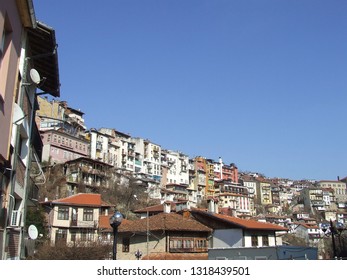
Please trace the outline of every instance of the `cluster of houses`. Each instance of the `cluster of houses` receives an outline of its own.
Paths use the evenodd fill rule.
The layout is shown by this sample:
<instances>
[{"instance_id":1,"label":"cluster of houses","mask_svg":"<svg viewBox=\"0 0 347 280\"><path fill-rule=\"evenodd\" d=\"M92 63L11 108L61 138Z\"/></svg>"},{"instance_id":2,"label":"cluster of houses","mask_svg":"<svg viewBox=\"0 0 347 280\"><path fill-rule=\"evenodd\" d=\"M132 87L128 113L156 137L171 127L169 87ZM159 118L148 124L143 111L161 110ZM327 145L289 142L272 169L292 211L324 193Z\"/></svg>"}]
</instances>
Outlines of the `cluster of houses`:
<instances>
[{"instance_id":1,"label":"cluster of houses","mask_svg":"<svg viewBox=\"0 0 347 280\"><path fill-rule=\"evenodd\" d=\"M193 260L224 259L247 260L267 259L271 260L280 259L318 259L317 248L306 246L290 246L282 244L282 235L288 233L288 228L283 226L267 222L262 222L250 219L245 219L219 213L215 200L210 199L208 209L192 208L178 209L174 203L167 202L135 211L139 214L139 220L123 220L118 227L116 244L117 259L126 260L144 259L149 260ZM107 244L113 244L113 229L110 223L112 205L103 202L99 194L90 194L82 193L65 198L44 202L43 206L47 209L51 240L54 243L63 241L69 244L79 241L86 242L99 242Z\"/></svg>"},{"instance_id":2,"label":"cluster of houses","mask_svg":"<svg viewBox=\"0 0 347 280\"><path fill-rule=\"evenodd\" d=\"M142 258L158 259L188 257L205 258L224 258L221 249L237 248L236 252L231 249L227 258L269 258L270 254L253 252L247 248L264 248L269 252L275 249L276 256L300 258L281 243L281 234L289 232L307 239L307 245L314 247L322 235L321 226L330 220L346 224L347 178L324 181L294 181L287 179L270 179L255 173L241 173L235 163L225 163L222 158L210 159L203 156L191 157L182 152L163 148L160 144L110 128L86 129L82 111L69 107L67 102L60 100L60 86L57 44L53 28L37 20L32 0L12 0L0 3L0 237L0 259L25 259L25 241L28 237L27 210L40 204L47 208L51 244L61 239L68 243L77 240L87 241L99 239L108 241L112 233L108 220L112 209L117 207L101 200L101 192L116 185L132 188L137 187L147 194L148 200L158 202L156 208L137 209L134 213L140 216L146 213L145 219L131 220L126 218L119 228L119 246L120 258L134 259L134 250L144 253ZM55 188L53 192L46 192L48 174L59 174L60 180L53 184ZM311 251L305 251L305 258L309 258Z\"/></svg>"}]
</instances>

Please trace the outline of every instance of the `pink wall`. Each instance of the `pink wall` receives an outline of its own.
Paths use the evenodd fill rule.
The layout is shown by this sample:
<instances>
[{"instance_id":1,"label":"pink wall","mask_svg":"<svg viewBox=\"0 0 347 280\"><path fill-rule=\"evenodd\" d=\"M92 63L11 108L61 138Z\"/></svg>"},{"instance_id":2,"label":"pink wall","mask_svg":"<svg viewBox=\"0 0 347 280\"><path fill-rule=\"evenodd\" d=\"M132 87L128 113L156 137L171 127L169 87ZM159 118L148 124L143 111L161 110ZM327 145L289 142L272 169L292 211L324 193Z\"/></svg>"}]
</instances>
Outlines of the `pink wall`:
<instances>
[{"instance_id":1,"label":"pink wall","mask_svg":"<svg viewBox=\"0 0 347 280\"><path fill-rule=\"evenodd\" d=\"M12 123L12 117L13 103L16 90L16 84L18 69L18 62L19 62L22 25L18 12L16 1L0 1L0 39L1 39L4 31L8 30L5 42L4 52L0 66L0 161L9 160L9 152Z\"/></svg>"}]
</instances>

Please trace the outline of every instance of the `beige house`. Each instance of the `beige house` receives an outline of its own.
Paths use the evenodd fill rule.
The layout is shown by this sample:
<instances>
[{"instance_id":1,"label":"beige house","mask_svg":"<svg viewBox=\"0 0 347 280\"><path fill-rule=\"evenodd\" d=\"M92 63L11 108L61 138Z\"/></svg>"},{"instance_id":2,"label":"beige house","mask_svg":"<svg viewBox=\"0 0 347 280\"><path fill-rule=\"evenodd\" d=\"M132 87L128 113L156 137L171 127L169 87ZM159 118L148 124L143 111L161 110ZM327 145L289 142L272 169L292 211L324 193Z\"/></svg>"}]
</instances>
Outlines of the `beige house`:
<instances>
[{"instance_id":1,"label":"beige house","mask_svg":"<svg viewBox=\"0 0 347 280\"><path fill-rule=\"evenodd\" d=\"M99 240L100 221L109 215L109 211L112 207L112 205L106 203L101 200L101 194L80 193L66 198L50 201L43 202L42 205L45 209L48 216L48 223L50 230L50 239L52 244L61 241L68 244L71 242L93 242Z\"/></svg>"}]
</instances>

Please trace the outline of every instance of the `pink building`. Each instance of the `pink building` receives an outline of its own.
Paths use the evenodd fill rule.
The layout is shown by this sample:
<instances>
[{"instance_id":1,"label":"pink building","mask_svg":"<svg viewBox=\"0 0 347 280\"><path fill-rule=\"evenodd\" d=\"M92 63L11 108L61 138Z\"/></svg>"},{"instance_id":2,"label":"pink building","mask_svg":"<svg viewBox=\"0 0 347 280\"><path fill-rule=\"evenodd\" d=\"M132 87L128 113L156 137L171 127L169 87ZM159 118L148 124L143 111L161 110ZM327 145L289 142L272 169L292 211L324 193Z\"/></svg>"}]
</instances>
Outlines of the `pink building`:
<instances>
[{"instance_id":1,"label":"pink building","mask_svg":"<svg viewBox=\"0 0 347 280\"><path fill-rule=\"evenodd\" d=\"M29 8L25 2L32 2L30 1L1 1L0 6L0 88L0 165L3 169L10 159L10 144L12 124L12 115L15 97L18 93L18 67L21 48L21 41L22 29L25 27L33 28L36 23L30 16ZM22 4L18 5L17 2Z\"/></svg>"},{"instance_id":2,"label":"pink building","mask_svg":"<svg viewBox=\"0 0 347 280\"><path fill-rule=\"evenodd\" d=\"M60 131L58 130L48 130L46 131L41 131L41 135L44 147L43 146L42 161L53 163L63 163L67 161L76 159L82 157L89 157L89 142L87 141Z\"/></svg>"},{"instance_id":3,"label":"pink building","mask_svg":"<svg viewBox=\"0 0 347 280\"><path fill-rule=\"evenodd\" d=\"M25 258L25 246L24 242L27 233L26 212L28 206L34 206L37 198L38 182L33 178L34 166L40 169L40 161L42 149L42 142L35 121L35 112L37 108L37 95L48 93L56 97L60 97L60 86L57 60L55 34L53 29L36 20L32 0L8 0L0 2L0 208L0 259L20 259ZM44 77L46 82L42 83Z\"/></svg>"}]
</instances>

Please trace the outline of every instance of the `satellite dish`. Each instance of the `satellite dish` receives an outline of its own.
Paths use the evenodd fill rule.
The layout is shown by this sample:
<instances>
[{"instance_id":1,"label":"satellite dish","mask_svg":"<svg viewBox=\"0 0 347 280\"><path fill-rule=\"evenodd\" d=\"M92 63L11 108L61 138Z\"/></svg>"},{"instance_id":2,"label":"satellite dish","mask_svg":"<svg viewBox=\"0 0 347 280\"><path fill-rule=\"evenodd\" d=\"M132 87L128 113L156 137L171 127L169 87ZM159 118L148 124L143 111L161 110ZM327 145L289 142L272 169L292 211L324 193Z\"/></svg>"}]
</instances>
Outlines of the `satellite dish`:
<instances>
[{"instance_id":1,"label":"satellite dish","mask_svg":"<svg viewBox=\"0 0 347 280\"><path fill-rule=\"evenodd\" d=\"M13 123L18 125L22 123L23 122L25 117L24 113L21 108L17 103L14 103L13 119Z\"/></svg>"},{"instance_id":2,"label":"satellite dish","mask_svg":"<svg viewBox=\"0 0 347 280\"><path fill-rule=\"evenodd\" d=\"M37 239L38 235L38 231L35 225L30 225L28 229L28 234L30 238L30 239L34 240Z\"/></svg>"},{"instance_id":3,"label":"satellite dish","mask_svg":"<svg viewBox=\"0 0 347 280\"><path fill-rule=\"evenodd\" d=\"M41 78L37 70L33 68L30 71L30 78L33 83L37 85L41 82Z\"/></svg>"}]
</instances>

